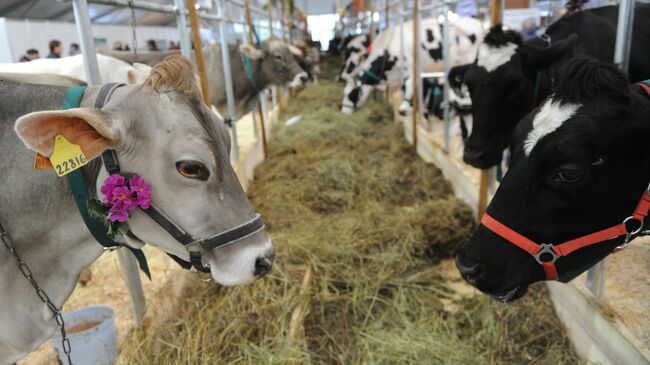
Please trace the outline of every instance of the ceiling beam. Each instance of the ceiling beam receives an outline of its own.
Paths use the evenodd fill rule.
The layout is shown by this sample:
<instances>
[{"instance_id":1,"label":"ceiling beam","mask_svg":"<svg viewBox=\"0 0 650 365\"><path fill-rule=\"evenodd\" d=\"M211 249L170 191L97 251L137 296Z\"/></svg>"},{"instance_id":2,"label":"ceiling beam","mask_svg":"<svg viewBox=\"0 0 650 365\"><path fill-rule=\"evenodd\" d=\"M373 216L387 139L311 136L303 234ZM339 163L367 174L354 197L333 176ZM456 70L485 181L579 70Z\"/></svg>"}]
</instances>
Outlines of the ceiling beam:
<instances>
[{"instance_id":1,"label":"ceiling beam","mask_svg":"<svg viewBox=\"0 0 650 365\"><path fill-rule=\"evenodd\" d=\"M27 17L26 16L32 9L36 5L41 1L39 0L35 0L30 3L22 13L20 17L23 18Z\"/></svg>"},{"instance_id":2,"label":"ceiling beam","mask_svg":"<svg viewBox=\"0 0 650 365\"><path fill-rule=\"evenodd\" d=\"M72 5L70 4L66 4L66 6L59 11L47 17L49 19L58 19L63 17L66 15L67 15L72 12Z\"/></svg>"},{"instance_id":3,"label":"ceiling beam","mask_svg":"<svg viewBox=\"0 0 650 365\"><path fill-rule=\"evenodd\" d=\"M96 15L91 18L91 22L95 22L97 20L113 13L121 9L120 8L114 7L113 7L109 9Z\"/></svg>"},{"instance_id":4,"label":"ceiling beam","mask_svg":"<svg viewBox=\"0 0 650 365\"><path fill-rule=\"evenodd\" d=\"M6 14L11 12L33 1L34 0L26 0L28 1L22 0L18 0L13 2L2 8L0 8L0 16L5 16Z\"/></svg>"}]
</instances>

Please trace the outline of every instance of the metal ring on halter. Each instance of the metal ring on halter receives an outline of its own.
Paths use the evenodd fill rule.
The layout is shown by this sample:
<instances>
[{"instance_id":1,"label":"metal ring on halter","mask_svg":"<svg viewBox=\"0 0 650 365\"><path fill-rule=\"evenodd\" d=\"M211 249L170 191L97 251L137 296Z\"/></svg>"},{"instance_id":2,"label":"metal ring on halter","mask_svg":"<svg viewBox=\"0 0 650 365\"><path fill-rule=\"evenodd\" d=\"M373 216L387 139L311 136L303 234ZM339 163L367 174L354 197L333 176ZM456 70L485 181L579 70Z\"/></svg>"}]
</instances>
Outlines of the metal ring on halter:
<instances>
[{"instance_id":1,"label":"metal ring on halter","mask_svg":"<svg viewBox=\"0 0 650 365\"><path fill-rule=\"evenodd\" d=\"M553 245L551 244L541 244L541 249L534 255L533 256L537 262L541 265L545 263L554 263L559 257L553 249ZM540 256L544 254L550 254L551 256L551 260L542 260Z\"/></svg>"},{"instance_id":2,"label":"metal ring on halter","mask_svg":"<svg viewBox=\"0 0 650 365\"><path fill-rule=\"evenodd\" d=\"M638 220L633 217L634 216L629 216L623 221L623 225L625 225L627 231L627 223L631 221L632 220L639 222L639 227L631 232L627 232L628 236L630 236L638 234L642 230L644 226L644 222L642 220Z\"/></svg>"}]
</instances>

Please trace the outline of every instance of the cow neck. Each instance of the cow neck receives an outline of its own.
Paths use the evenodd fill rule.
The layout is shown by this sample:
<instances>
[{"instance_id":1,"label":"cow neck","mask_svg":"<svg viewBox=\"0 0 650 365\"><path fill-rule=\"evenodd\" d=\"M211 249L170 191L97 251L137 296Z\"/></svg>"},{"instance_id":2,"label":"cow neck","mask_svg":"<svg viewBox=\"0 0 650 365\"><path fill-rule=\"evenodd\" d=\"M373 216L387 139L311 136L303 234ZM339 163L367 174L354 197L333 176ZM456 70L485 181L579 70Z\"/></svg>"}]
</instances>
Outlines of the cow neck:
<instances>
[{"instance_id":1,"label":"cow neck","mask_svg":"<svg viewBox=\"0 0 650 365\"><path fill-rule=\"evenodd\" d=\"M540 244L517 232L499 221L486 212L481 220L481 224L497 235L527 252L542 266L547 280L558 280L559 276L555 263L558 259L569 255L583 248L606 242L611 240L624 238L622 243L614 248L613 253L618 252L626 247L633 238L650 234L650 232L643 230L647 222L650 206L650 181L631 215L618 224L574 239L557 244ZM637 83L650 99L650 79ZM574 278L580 272L565 272L566 277Z\"/></svg>"},{"instance_id":2,"label":"cow neck","mask_svg":"<svg viewBox=\"0 0 650 365\"><path fill-rule=\"evenodd\" d=\"M100 169L93 165L95 169L92 173L85 176L81 169L75 170L65 176L72 193L79 212L86 226L93 237L105 250L109 250L126 247L132 252L143 272L151 279L151 276L144 253L140 250L118 242L108 235L105 227L103 223L91 217L88 211L88 201L92 190L88 188L88 175L93 176L89 179L96 181ZM65 110L79 107L86 90L86 86L76 86L68 89L65 96L63 104L63 109ZM94 107L98 109L102 108L116 89L125 84L105 84L99 90L95 99Z\"/></svg>"}]
</instances>

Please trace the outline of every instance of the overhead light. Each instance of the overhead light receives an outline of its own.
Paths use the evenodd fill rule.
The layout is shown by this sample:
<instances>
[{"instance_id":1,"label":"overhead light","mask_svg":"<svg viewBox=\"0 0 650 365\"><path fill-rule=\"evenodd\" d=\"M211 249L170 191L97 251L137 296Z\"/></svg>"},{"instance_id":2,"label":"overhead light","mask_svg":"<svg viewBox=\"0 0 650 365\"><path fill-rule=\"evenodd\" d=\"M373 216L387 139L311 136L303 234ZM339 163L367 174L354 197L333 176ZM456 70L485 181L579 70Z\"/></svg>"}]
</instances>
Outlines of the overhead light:
<instances>
[{"instance_id":1,"label":"overhead light","mask_svg":"<svg viewBox=\"0 0 650 365\"><path fill-rule=\"evenodd\" d=\"M201 6L197 3L196 5L195 3L195 8L196 10L200 9Z\"/></svg>"}]
</instances>

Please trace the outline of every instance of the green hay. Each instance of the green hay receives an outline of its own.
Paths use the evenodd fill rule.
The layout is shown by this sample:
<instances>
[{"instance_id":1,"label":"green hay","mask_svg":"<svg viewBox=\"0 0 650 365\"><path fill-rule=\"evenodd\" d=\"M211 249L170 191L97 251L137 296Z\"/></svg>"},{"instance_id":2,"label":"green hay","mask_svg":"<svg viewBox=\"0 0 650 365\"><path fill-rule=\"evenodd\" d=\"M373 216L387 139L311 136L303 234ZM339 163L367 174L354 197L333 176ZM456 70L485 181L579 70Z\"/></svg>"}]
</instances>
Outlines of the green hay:
<instances>
[{"instance_id":1,"label":"green hay","mask_svg":"<svg viewBox=\"0 0 650 365\"><path fill-rule=\"evenodd\" d=\"M323 80L320 85L306 90L293 100L280 120L302 113L302 121L290 127L278 126L270 145L269 157L256 171L257 178L248 191L256 208L265 218L276 248L276 259L272 274L252 286L228 288L193 280L185 292L180 315L148 329L137 331L124 347L118 363L125 364L551 364L574 364L579 362L553 310L544 285L535 285L528 296L508 306L471 292L459 279L450 278L448 261L457 247L467 240L476 227L470 208L452 196L451 188L438 169L421 161L404 141L400 127L392 122L391 107L374 100L351 117L338 112L343 86ZM304 323L297 339L288 334L293 310L302 302L306 307ZM314 269L310 292L301 294L301 284L306 265Z\"/></svg>"}]
</instances>

